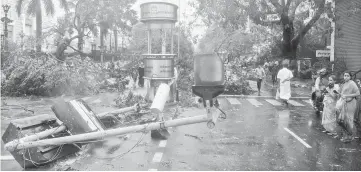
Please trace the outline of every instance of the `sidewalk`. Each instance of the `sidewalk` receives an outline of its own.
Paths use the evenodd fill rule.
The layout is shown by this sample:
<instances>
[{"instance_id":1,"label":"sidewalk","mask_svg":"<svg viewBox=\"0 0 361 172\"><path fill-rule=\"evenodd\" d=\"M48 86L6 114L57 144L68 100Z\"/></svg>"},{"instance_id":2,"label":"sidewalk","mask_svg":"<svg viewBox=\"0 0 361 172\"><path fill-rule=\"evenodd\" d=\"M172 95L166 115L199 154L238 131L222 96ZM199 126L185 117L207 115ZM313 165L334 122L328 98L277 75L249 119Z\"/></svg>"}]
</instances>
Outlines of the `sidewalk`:
<instances>
[{"instance_id":1,"label":"sidewalk","mask_svg":"<svg viewBox=\"0 0 361 172\"><path fill-rule=\"evenodd\" d=\"M307 88L311 89L313 84L313 83L312 79L302 79L295 77L297 78L293 78L291 82L291 86L294 87L299 88L299 87L303 88Z\"/></svg>"},{"instance_id":2,"label":"sidewalk","mask_svg":"<svg viewBox=\"0 0 361 172\"><path fill-rule=\"evenodd\" d=\"M291 87L298 88L306 88L311 89L313 85L313 83L312 79L302 79L295 77L296 78L292 78L291 83ZM267 85L272 87L272 81L268 78L267 77L266 83Z\"/></svg>"}]
</instances>

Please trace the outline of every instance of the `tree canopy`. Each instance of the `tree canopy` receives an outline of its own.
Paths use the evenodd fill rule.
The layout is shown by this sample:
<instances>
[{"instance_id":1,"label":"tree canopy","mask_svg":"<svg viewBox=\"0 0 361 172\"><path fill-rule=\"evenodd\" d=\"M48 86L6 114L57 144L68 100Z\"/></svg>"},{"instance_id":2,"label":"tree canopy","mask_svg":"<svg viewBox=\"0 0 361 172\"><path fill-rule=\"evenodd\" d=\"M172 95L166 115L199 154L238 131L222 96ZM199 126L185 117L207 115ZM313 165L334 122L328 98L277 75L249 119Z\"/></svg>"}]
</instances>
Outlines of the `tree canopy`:
<instances>
[{"instance_id":1,"label":"tree canopy","mask_svg":"<svg viewBox=\"0 0 361 172\"><path fill-rule=\"evenodd\" d=\"M326 0L249 0L235 0L231 1L225 0L197 0L192 5L196 10L196 14L201 17L204 23L209 26L215 23L224 29L225 32L230 33L240 29L245 29L248 23L248 18L256 25L264 26L270 28L279 28L281 35L282 44L281 51L284 58L294 59L300 42L325 11L331 9L330 4L325 3Z\"/></svg>"}]
</instances>

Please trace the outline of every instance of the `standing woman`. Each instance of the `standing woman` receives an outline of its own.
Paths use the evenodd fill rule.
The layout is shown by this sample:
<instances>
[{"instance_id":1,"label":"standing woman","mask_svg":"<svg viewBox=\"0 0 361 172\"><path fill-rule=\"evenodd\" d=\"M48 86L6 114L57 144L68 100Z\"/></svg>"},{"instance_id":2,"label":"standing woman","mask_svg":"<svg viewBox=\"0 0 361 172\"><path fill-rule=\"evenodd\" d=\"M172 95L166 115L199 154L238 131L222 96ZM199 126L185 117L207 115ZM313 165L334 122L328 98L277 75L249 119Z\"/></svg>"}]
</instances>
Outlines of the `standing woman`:
<instances>
[{"instance_id":1,"label":"standing woman","mask_svg":"<svg viewBox=\"0 0 361 172\"><path fill-rule=\"evenodd\" d=\"M355 113L355 122L359 125L361 125L361 96L358 96L357 101L357 107ZM356 82L359 88L361 94L361 80L359 79L357 79Z\"/></svg>"},{"instance_id":2,"label":"standing woman","mask_svg":"<svg viewBox=\"0 0 361 172\"><path fill-rule=\"evenodd\" d=\"M334 90L338 92L339 92L339 88L340 89L338 84L335 84L336 78L336 76L335 75L331 75L328 79L328 86L326 87L327 93L324 98L323 101L324 107L322 115L322 124L325 129L328 133L328 135L335 136L337 135L337 131L336 130L337 126L336 115L336 108L335 110L336 103L338 96L334 91Z\"/></svg>"},{"instance_id":3,"label":"standing woman","mask_svg":"<svg viewBox=\"0 0 361 172\"><path fill-rule=\"evenodd\" d=\"M341 87L340 93L341 95L341 99L345 100L345 105L341 108L340 113L341 119L345 120L344 121L345 126L344 137L340 140L343 142L348 142L352 141L354 133L355 133L354 118L355 110L356 112L357 102L356 97L360 95L360 92L358 87L355 82L351 80L351 73L349 72L345 72L344 75L344 83Z\"/></svg>"}]
</instances>

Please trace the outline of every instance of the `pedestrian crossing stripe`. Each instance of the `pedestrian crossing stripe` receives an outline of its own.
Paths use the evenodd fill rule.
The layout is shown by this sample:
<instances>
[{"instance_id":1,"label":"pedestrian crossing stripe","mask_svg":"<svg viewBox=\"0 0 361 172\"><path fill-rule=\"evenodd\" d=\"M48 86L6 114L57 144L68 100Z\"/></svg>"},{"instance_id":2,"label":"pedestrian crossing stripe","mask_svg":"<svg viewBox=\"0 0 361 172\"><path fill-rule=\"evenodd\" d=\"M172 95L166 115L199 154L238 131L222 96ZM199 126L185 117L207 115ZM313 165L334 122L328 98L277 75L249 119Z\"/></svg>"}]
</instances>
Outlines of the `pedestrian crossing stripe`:
<instances>
[{"instance_id":1,"label":"pedestrian crossing stripe","mask_svg":"<svg viewBox=\"0 0 361 172\"><path fill-rule=\"evenodd\" d=\"M257 107L260 106L264 105L255 99L247 99L247 101L248 101L253 105Z\"/></svg>"},{"instance_id":2,"label":"pedestrian crossing stripe","mask_svg":"<svg viewBox=\"0 0 361 172\"><path fill-rule=\"evenodd\" d=\"M299 103L293 100L288 100L288 103L294 106L306 106L304 105Z\"/></svg>"},{"instance_id":3,"label":"pedestrian crossing stripe","mask_svg":"<svg viewBox=\"0 0 361 172\"><path fill-rule=\"evenodd\" d=\"M264 101L266 101L271 104L275 106L280 106L283 104L273 99L267 99Z\"/></svg>"},{"instance_id":4,"label":"pedestrian crossing stripe","mask_svg":"<svg viewBox=\"0 0 361 172\"><path fill-rule=\"evenodd\" d=\"M232 105L240 105L242 104L240 100L236 98L224 98ZM263 99L267 102L274 106L282 106L282 104L281 102L274 99ZM247 99L247 101L251 103L254 106L258 107L264 105L261 102L255 99ZM306 106L298 102L293 100L289 100L288 103L294 106L303 107ZM302 101L308 104L312 105L313 104L309 101L311 100L304 100Z\"/></svg>"},{"instance_id":5,"label":"pedestrian crossing stripe","mask_svg":"<svg viewBox=\"0 0 361 172\"><path fill-rule=\"evenodd\" d=\"M93 101L92 100L91 104L99 103L103 102L99 99L97 99Z\"/></svg>"},{"instance_id":6,"label":"pedestrian crossing stripe","mask_svg":"<svg viewBox=\"0 0 361 172\"><path fill-rule=\"evenodd\" d=\"M312 100L302 100L305 102L311 105L313 105Z\"/></svg>"},{"instance_id":7,"label":"pedestrian crossing stripe","mask_svg":"<svg viewBox=\"0 0 361 172\"><path fill-rule=\"evenodd\" d=\"M241 103L238 99L234 98L226 98L230 104L235 105L240 105Z\"/></svg>"}]
</instances>

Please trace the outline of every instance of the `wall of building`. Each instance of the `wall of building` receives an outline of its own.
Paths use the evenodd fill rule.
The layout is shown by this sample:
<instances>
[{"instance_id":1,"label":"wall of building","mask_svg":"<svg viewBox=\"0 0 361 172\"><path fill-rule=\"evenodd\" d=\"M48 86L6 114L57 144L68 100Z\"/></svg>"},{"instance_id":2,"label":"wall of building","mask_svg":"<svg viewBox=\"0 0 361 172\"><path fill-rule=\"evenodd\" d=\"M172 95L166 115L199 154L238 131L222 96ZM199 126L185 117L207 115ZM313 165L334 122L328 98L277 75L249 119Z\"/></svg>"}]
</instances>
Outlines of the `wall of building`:
<instances>
[{"instance_id":1,"label":"wall of building","mask_svg":"<svg viewBox=\"0 0 361 172\"><path fill-rule=\"evenodd\" d=\"M20 33L24 33L25 37L23 38L24 40L29 36L35 36L35 18L31 16L28 16L24 14L18 15L15 8L17 0L14 0L10 1L1 1L1 6L7 4L11 6L10 7L8 14L8 18L14 21L10 23L8 23L8 39L11 41L16 43L20 45L21 44L21 40ZM2 34L4 34L4 24L2 21L0 25L1 33ZM4 17L5 15L3 11L3 8L1 7L1 17Z\"/></svg>"},{"instance_id":2,"label":"wall of building","mask_svg":"<svg viewBox=\"0 0 361 172\"><path fill-rule=\"evenodd\" d=\"M361 7L361 0L346 0L344 1L336 1L336 16L339 17L336 21L335 47L335 58L345 58L346 64L349 70L361 70L361 12L357 12L354 10L356 6ZM361 74L357 76L361 78Z\"/></svg>"}]
</instances>

